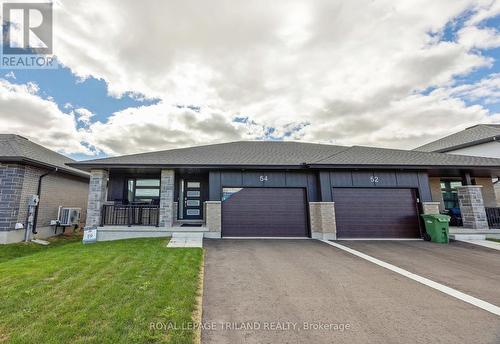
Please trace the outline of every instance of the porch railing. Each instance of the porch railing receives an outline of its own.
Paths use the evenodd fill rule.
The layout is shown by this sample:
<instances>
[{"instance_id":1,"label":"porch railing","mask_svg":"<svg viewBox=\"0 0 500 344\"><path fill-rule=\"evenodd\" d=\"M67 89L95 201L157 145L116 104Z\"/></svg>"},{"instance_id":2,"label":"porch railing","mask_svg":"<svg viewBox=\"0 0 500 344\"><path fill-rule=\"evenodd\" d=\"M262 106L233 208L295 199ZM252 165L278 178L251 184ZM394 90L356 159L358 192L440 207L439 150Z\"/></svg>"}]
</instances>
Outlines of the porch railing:
<instances>
[{"instance_id":1,"label":"porch railing","mask_svg":"<svg viewBox=\"0 0 500 344\"><path fill-rule=\"evenodd\" d=\"M492 228L499 229L500 227L500 208L485 208L489 227Z\"/></svg>"},{"instance_id":2,"label":"porch railing","mask_svg":"<svg viewBox=\"0 0 500 344\"><path fill-rule=\"evenodd\" d=\"M103 205L101 216L101 226L110 225L125 225L130 227L135 225L152 226L159 227L159 205Z\"/></svg>"}]
</instances>

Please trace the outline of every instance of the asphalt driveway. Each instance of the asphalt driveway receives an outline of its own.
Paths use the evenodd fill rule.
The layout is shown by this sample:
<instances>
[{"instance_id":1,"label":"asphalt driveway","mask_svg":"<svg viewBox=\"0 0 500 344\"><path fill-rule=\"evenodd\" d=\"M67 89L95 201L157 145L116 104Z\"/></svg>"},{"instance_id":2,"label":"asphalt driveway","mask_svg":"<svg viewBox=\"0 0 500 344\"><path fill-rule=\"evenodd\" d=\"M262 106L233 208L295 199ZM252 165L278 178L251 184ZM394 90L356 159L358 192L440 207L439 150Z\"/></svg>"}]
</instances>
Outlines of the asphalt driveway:
<instances>
[{"instance_id":1,"label":"asphalt driveway","mask_svg":"<svg viewBox=\"0 0 500 344\"><path fill-rule=\"evenodd\" d=\"M500 306L500 251L457 241L452 241L447 245L421 241L338 241L341 244L404 269L448 286L493 304Z\"/></svg>"},{"instance_id":2,"label":"asphalt driveway","mask_svg":"<svg viewBox=\"0 0 500 344\"><path fill-rule=\"evenodd\" d=\"M202 343L403 343L496 343L500 342L500 317L458 300L326 244L312 240L204 240L206 246L202 338Z\"/></svg>"}]
</instances>

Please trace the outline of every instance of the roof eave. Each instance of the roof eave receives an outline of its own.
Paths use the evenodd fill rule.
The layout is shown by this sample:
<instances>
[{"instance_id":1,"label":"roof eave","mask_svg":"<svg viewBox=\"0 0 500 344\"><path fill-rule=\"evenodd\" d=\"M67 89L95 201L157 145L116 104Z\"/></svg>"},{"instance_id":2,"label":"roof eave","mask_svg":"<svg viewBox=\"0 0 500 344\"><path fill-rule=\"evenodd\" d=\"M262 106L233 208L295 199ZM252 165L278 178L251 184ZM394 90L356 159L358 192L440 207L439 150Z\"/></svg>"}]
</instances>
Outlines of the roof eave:
<instances>
[{"instance_id":1,"label":"roof eave","mask_svg":"<svg viewBox=\"0 0 500 344\"><path fill-rule=\"evenodd\" d=\"M303 165L273 165L251 164L179 164L96 164L74 163L68 164L68 166L85 171L89 171L93 169L115 169L119 168L126 169L135 169L139 168L144 169L173 168L185 168L208 169L300 169L307 168Z\"/></svg>"},{"instance_id":2,"label":"roof eave","mask_svg":"<svg viewBox=\"0 0 500 344\"><path fill-rule=\"evenodd\" d=\"M310 164L309 167L316 169L390 169L413 170L417 170L448 169L480 170L500 170L500 165L497 166L493 165L489 166L469 165L416 165L386 164L388 165L380 164L365 164L361 165L357 164L330 164L320 165Z\"/></svg>"},{"instance_id":3,"label":"roof eave","mask_svg":"<svg viewBox=\"0 0 500 344\"><path fill-rule=\"evenodd\" d=\"M16 156L8 157L2 156L0 159L1 162L13 162L26 164L44 168L52 169L56 169L60 172L88 179L90 178L89 174L82 170L82 172L76 171L51 164L46 163L36 160L20 156Z\"/></svg>"},{"instance_id":4,"label":"roof eave","mask_svg":"<svg viewBox=\"0 0 500 344\"><path fill-rule=\"evenodd\" d=\"M214 169L295 169L384 169L419 170L446 169L500 170L500 166L490 165L481 166L479 165L437 165L387 164L317 164L295 165L263 165L215 164L94 164L72 163L68 166L86 171L94 169L144 169L179 168Z\"/></svg>"},{"instance_id":5,"label":"roof eave","mask_svg":"<svg viewBox=\"0 0 500 344\"><path fill-rule=\"evenodd\" d=\"M466 143L445 148L440 149L432 151L430 152L441 153L446 153L451 152L456 150L470 147L490 142L496 142L500 140L500 135L496 135L498 136L489 137L487 138ZM414 150L418 151L420 149L418 148Z\"/></svg>"}]
</instances>

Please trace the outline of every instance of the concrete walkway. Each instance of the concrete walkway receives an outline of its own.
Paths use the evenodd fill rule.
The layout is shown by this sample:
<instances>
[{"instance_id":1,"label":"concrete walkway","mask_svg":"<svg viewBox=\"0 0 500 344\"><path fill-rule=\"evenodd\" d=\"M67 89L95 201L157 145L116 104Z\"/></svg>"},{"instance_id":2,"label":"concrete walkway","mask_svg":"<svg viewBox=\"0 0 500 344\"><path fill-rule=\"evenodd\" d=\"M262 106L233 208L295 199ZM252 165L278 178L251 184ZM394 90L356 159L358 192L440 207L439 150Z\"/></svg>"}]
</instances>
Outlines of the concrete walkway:
<instances>
[{"instance_id":1,"label":"concrete walkway","mask_svg":"<svg viewBox=\"0 0 500 344\"><path fill-rule=\"evenodd\" d=\"M202 343L401 343L500 343L500 317L447 295L336 248L315 240L205 240L206 251L203 308L203 323L213 325L202 330Z\"/></svg>"},{"instance_id":2,"label":"concrete walkway","mask_svg":"<svg viewBox=\"0 0 500 344\"><path fill-rule=\"evenodd\" d=\"M173 232L171 239L167 245L168 248L183 248L196 247L200 248L203 247L203 232Z\"/></svg>"}]
</instances>

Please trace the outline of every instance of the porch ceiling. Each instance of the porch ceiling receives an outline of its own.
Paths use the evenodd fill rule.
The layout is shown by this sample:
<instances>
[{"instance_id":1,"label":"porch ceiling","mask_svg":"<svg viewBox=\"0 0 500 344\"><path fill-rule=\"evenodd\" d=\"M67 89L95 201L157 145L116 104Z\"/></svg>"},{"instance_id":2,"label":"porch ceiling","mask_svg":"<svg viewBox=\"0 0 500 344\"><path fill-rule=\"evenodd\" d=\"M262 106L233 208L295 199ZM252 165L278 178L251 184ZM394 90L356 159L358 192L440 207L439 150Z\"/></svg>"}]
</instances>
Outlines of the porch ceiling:
<instances>
[{"instance_id":1,"label":"porch ceiling","mask_svg":"<svg viewBox=\"0 0 500 344\"><path fill-rule=\"evenodd\" d=\"M162 168L158 167L112 167L110 168L103 168L111 173L109 174L120 174L141 175L160 175ZM208 173L207 169L193 168L166 168L169 169L174 169L176 173L183 174L189 174Z\"/></svg>"}]
</instances>

